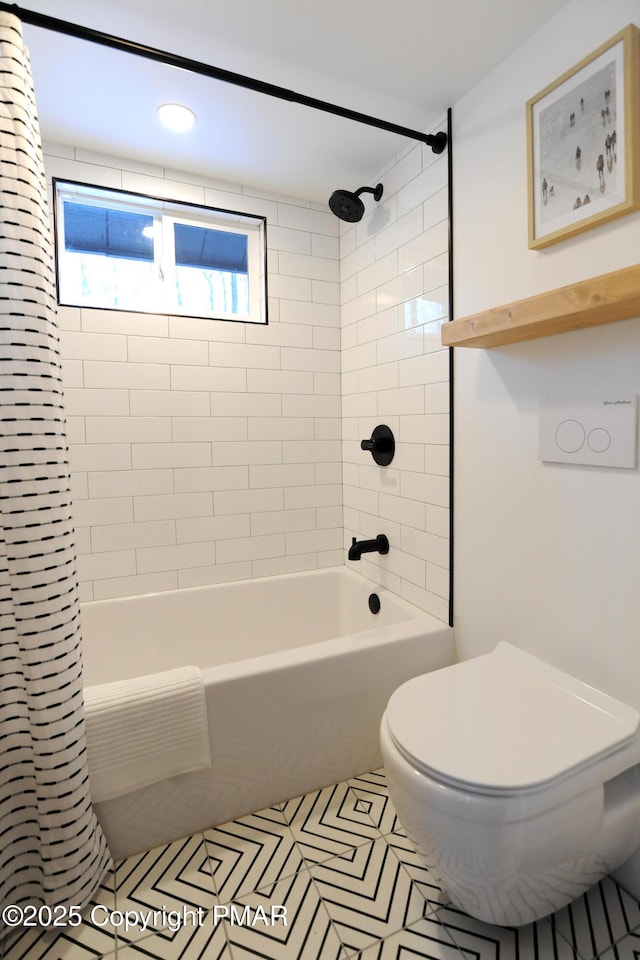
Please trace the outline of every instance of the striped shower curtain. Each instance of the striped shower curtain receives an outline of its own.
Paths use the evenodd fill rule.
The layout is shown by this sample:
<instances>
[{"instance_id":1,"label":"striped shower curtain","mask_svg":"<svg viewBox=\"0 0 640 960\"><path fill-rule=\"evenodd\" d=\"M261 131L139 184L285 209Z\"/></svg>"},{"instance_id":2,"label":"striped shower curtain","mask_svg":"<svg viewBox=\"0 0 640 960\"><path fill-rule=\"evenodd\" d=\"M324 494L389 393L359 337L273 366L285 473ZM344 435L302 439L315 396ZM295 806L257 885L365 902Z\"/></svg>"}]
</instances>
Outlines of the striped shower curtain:
<instances>
[{"instance_id":1,"label":"striped shower curtain","mask_svg":"<svg viewBox=\"0 0 640 960\"><path fill-rule=\"evenodd\" d=\"M10 904L84 905L92 896L109 862L106 843L90 804L84 726L79 617L60 362L55 314L54 273L41 145L27 52L23 45L20 21L12 14L0 11L0 909Z\"/></svg>"}]
</instances>

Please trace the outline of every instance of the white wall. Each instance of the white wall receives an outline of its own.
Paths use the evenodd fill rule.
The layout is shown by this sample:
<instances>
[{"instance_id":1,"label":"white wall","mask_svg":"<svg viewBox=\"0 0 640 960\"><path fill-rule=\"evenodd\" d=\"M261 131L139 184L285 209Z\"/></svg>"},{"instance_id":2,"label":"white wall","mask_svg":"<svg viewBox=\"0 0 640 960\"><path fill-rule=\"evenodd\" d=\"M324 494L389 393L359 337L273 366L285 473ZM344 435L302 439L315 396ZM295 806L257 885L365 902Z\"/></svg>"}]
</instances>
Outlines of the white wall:
<instances>
[{"instance_id":1,"label":"white wall","mask_svg":"<svg viewBox=\"0 0 640 960\"><path fill-rule=\"evenodd\" d=\"M461 658L483 653L505 638L640 708L640 480L639 471L541 463L538 459L537 438L540 399L546 396L610 390L640 393L640 319L491 350L455 349L455 627ZM640 216L637 212L535 253L527 248L525 101L630 22L640 23L639 0L573 0L555 17L453 108L454 140L455 316L462 316L638 262L640 246Z\"/></svg>"},{"instance_id":2,"label":"white wall","mask_svg":"<svg viewBox=\"0 0 640 960\"><path fill-rule=\"evenodd\" d=\"M338 221L322 206L164 169L98 156L64 146L45 145L45 165L49 182L53 176L267 216L269 325L262 325L74 308L59 308L81 593L83 601L312 568L343 563L340 368L339 259Z\"/></svg>"},{"instance_id":3,"label":"white wall","mask_svg":"<svg viewBox=\"0 0 640 960\"><path fill-rule=\"evenodd\" d=\"M365 194L366 215L358 224L343 226L341 241L343 437L345 528L347 546L352 536L366 540L384 532L392 546L388 555L366 554L356 566L362 573L445 621L448 617L449 585L449 351L440 345L440 326L448 318L448 153L437 155L424 144L413 145L378 176L385 190L379 204ZM393 430L397 445L394 459L388 467L377 466L369 453L361 450L359 441L368 438L378 423L386 423Z\"/></svg>"}]
</instances>

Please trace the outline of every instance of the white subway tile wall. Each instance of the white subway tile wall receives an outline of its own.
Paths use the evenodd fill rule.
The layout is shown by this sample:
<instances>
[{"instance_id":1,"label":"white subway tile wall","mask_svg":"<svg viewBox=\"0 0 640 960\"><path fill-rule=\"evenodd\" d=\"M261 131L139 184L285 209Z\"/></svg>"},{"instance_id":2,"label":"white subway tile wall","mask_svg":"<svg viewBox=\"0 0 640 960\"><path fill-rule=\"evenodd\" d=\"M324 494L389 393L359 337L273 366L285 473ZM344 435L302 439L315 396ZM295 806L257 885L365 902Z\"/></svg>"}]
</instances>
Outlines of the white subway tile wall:
<instances>
[{"instance_id":1,"label":"white subway tile wall","mask_svg":"<svg viewBox=\"0 0 640 960\"><path fill-rule=\"evenodd\" d=\"M448 246L447 153L436 156L429 147L416 144L377 178L385 188L379 204L365 197L366 215L357 225L341 224L341 276L344 522L346 547L352 538L368 539L384 532L392 547L388 555L365 554L359 562L359 570L373 581L397 593L446 622L448 618L449 590L449 440L449 352L440 345L440 327L448 318ZM397 453L388 467L377 466L369 453L360 450L360 441L369 437L377 423L387 423L395 434Z\"/></svg>"},{"instance_id":2,"label":"white subway tile wall","mask_svg":"<svg viewBox=\"0 0 640 960\"><path fill-rule=\"evenodd\" d=\"M59 312L66 393L81 599L100 599L294 571L344 563L342 506L340 362L339 223L324 206L204 178L45 143L45 166L49 182L57 177L268 216L269 325L254 326L241 323L64 307Z\"/></svg>"},{"instance_id":3,"label":"white subway tile wall","mask_svg":"<svg viewBox=\"0 0 640 960\"><path fill-rule=\"evenodd\" d=\"M385 193L379 205L365 196L367 213L358 225L340 224L327 206L59 145L44 145L47 175L203 204L267 215L269 318L268 326L68 307L59 309L69 435L81 599L100 599L343 564L352 535L360 539L387 533L392 548L388 556L365 555L357 566L361 573L447 621L449 581L449 362L438 332L448 313L447 157L417 143L380 174ZM393 428L397 453L390 467L378 467L359 444L382 421Z\"/></svg>"}]
</instances>

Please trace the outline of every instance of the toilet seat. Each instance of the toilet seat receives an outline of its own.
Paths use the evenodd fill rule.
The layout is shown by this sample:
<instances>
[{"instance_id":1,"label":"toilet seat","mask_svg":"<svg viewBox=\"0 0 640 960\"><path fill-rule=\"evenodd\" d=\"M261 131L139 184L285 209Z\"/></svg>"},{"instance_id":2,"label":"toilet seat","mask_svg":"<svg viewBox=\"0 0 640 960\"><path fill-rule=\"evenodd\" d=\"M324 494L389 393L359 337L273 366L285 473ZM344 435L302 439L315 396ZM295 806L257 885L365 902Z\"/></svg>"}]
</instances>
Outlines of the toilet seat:
<instances>
[{"instance_id":1,"label":"toilet seat","mask_svg":"<svg viewBox=\"0 0 640 960\"><path fill-rule=\"evenodd\" d=\"M585 768L595 766L626 747L637 736L640 717L634 709L503 641L493 652L410 680L391 695L385 716L391 738L402 755L433 780L468 793L505 796L515 796L540 791Z\"/></svg>"}]
</instances>

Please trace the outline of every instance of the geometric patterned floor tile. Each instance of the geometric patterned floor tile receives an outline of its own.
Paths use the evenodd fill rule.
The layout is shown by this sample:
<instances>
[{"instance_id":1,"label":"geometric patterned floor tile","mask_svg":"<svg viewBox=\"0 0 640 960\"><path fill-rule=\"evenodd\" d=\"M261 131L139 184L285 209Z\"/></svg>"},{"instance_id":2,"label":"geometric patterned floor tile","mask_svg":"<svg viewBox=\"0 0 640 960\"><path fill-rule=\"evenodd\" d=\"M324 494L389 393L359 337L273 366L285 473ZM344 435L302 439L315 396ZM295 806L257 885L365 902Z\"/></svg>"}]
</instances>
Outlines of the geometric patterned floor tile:
<instances>
[{"instance_id":1,"label":"geometric patterned floor tile","mask_svg":"<svg viewBox=\"0 0 640 960\"><path fill-rule=\"evenodd\" d=\"M244 960L259 957L268 960L345 960L346 956L339 938L307 869L279 881L265 891L255 891L237 900L236 904L239 911L248 906L253 912L262 907L265 916L270 917L271 906L286 907L286 924L278 919L268 925L260 921L253 924L242 925L225 922L225 927L232 951L233 960Z\"/></svg>"},{"instance_id":2,"label":"geometric patterned floor tile","mask_svg":"<svg viewBox=\"0 0 640 960\"><path fill-rule=\"evenodd\" d=\"M389 796L385 772L381 769L359 776L348 781L350 787L359 800L358 808L362 810L366 809L370 817L382 835L386 835L402 829Z\"/></svg>"},{"instance_id":3,"label":"geometric patterned floor tile","mask_svg":"<svg viewBox=\"0 0 640 960\"><path fill-rule=\"evenodd\" d=\"M619 941L609 950L599 955L601 960L640 960L640 930L625 937Z\"/></svg>"},{"instance_id":4,"label":"geometric patterned floor tile","mask_svg":"<svg viewBox=\"0 0 640 960\"><path fill-rule=\"evenodd\" d=\"M344 946L349 950L364 950L372 944L423 918L431 910L417 887L383 837L350 850L337 857L309 868L311 875Z\"/></svg>"},{"instance_id":5,"label":"geometric patterned floor tile","mask_svg":"<svg viewBox=\"0 0 640 960\"><path fill-rule=\"evenodd\" d=\"M403 929L363 951L359 956L362 960L416 960L421 957L427 960L477 960L477 954L460 950L453 942L442 925L431 917L426 917L417 923Z\"/></svg>"},{"instance_id":6,"label":"geometric patterned floor tile","mask_svg":"<svg viewBox=\"0 0 640 960\"><path fill-rule=\"evenodd\" d=\"M211 869L202 835L195 835L127 858L116 864L115 876L116 888L116 907L118 911L137 911L143 921L128 930L118 928L118 941L131 942L147 936L151 933L167 929L173 922L171 915L175 910L186 917L187 923L191 923L191 915L184 911L210 910L217 901Z\"/></svg>"},{"instance_id":7,"label":"geometric patterned floor tile","mask_svg":"<svg viewBox=\"0 0 640 960\"><path fill-rule=\"evenodd\" d=\"M231 952L227 942L226 934L222 924L214 923L213 914L207 914L201 923L186 923L178 930L173 933L167 930L137 940L131 943L118 942L117 960L142 960L146 957L152 960L206 960L232 960Z\"/></svg>"},{"instance_id":8,"label":"geometric patterned floor tile","mask_svg":"<svg viewBox=\"0 0 640 960\"><path fill-rule=\"evenodd\" d=\"M606 877L587 891L584 895L553 915L551 922L561 935L571 943L582 960L591 960L609 951L612 946L640 926L640 905L631 897L610 877Z\"/></svg>"},{"instance_id":9,"label":"geometric patterned floor tile","mask_svg":"<svg viewBox=\"0 0 640 960\"><path fill-rule=\"evenodd\" d=\"M280 879L299 870L304 864L281 809L269 808L219 827L205 831L203 835L213 875L215 887L220 903L228 903L245 894L274 883Z\"/></svg>"},{"instance_id":10,"label":"geometric patterned floor tile","mask_svg":"<svg viewBox=\"0 0 640 960\"><path fill-rule=\"evenodd\" d=\"M451 906L437 908L436 917L446 928L451 938L463 951L467 951L478 960L582 960L570 944L553 927L548 918L518 928L502 927L480 921Z\"/></svg>"},{"instance_id":11,"label":"geometric patterned floor tile","mask_svg":"<svg viewBox=\"0 0 640 960\"><path fill-rule=\"evenodd\" d=\"M306 861L317 863L334 856L356 845L378 838L380 833L371 820L366 807L350 788L346 781L308 794L285 803L282 809L303 857Z\"/></svg>"},{"instance_id":12,"label":"geometric patterned floor tile","mask_svg":"<svg viewBox=\"0 0 640 960\"><path fill-rule=\"evenodd\" d=\"M186 838L122 860L105 877L80 926L56 932L38 929L16 930L0 944L1 960L250 960L555 960L640 960L640 905L608 876L554 915L520 928L498 927L472 918L451 904L403 831L389 798L384 771L379 769ZM112 911L132 910L149 921L146 929L139 923L127 932L120 926L100 925ZM277 909L272 923L267 923L272 907ZM89 914L99 904L93 923Z\"/></svg>"},{"instance_id":13,"label":"geometric patterned floor tile","mask_svg":"<svg viewBox=\"0 0 640 960\"><path fill-rule=\"evenodd\" d=\"M433 875L417 852L409 839L403 834L397 832L386 836L386 840L414 882L420 890L423 897L435 908L450 903L448 895L442 891Z\"/></svg>"},{"instance_id":14,"label":"geometric patterned floor tile","mask_svg":"<svg viewBox=\"0 0 640 960\"><path fill-rule=\"evenodd\" d=\"M8 942L2 960L93 960L104 957L115 958L116 941L112 935L83 923L80 927L56 933L31 929L23 931Z\"/></svg>"}]
</instances>

